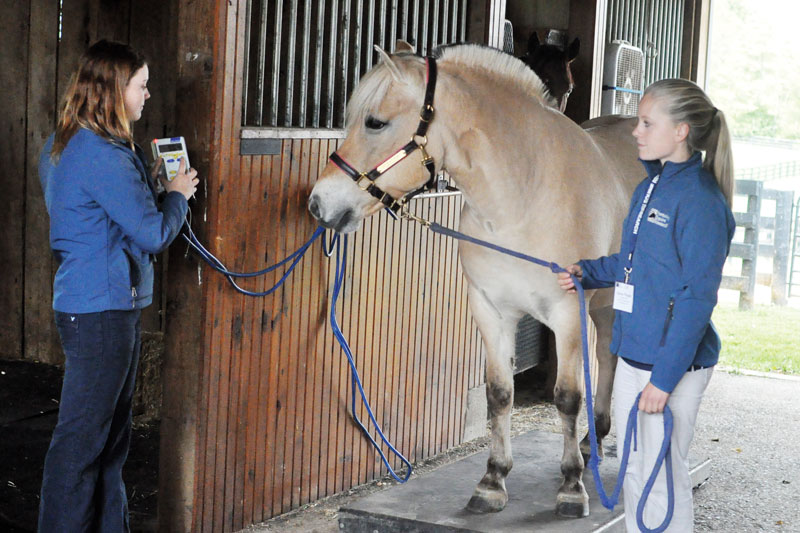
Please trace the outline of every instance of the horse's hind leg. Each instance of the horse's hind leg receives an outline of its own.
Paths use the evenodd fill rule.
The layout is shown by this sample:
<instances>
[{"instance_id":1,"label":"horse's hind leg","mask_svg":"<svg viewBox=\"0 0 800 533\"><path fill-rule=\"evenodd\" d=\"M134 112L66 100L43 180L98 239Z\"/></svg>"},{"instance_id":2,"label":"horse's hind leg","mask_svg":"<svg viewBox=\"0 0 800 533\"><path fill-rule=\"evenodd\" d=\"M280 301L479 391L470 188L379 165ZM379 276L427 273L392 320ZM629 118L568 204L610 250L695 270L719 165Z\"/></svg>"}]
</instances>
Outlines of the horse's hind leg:
<instances>
[{"instance_id":1,"label":"horse's hind leg","mask_svg":"<svg viewBox=\"0 0 800 533\"><path fill-rule=\"evenodd\" d=\"M514 339L515 330L519 316L505 316L491 302L481 290L470 287L469 292L470 309L481 333L487 353L486 370L486 390L490 423L490 453L485 474L477 486L466 507L471 511L481 513L502 511L508 499L504 481L512 467L512 454L510 440L510 415L513 403L513 373Z\"/></svg>"},{"instance_id":2,"label":"horse's hind leg","mask_svg":"<svg viewBox=\"0 0 800 533\"><path fill-rule=\"evenodd\" d=\"M581 478L584 468L584 462L579 449L577 435L577 417L581 409L582 397L582 385L580 380L582 373L582 359L579 314L571 304L559 310L560 319L553 324L558 354L558 368L554 396L554 400L561 419L564 443L561 465L561 471L564 478L557 495L556 504L556 511L559 515L569 517L584 517L589 515L589 499Z\"/></svg>"},{"instance_id":3,"label":"horse's hind leg","mask_svg":"<svg viewBox=\"0 0 800 533\"><path fill-rule=\"evenodd\" d=\"M594 416L598 447L598 456L604 457L602 441L609 433L611 426L611 400L614 377L617 359L609 350L614 316L613 308L609 306L590 312L595 325L597 333L596 352L598 363L598 371L596 389L596 394L594 398ZM588 461L590 454L589 432L580 443L580 448L584 461Z\"/></svg>"}]
</instances>

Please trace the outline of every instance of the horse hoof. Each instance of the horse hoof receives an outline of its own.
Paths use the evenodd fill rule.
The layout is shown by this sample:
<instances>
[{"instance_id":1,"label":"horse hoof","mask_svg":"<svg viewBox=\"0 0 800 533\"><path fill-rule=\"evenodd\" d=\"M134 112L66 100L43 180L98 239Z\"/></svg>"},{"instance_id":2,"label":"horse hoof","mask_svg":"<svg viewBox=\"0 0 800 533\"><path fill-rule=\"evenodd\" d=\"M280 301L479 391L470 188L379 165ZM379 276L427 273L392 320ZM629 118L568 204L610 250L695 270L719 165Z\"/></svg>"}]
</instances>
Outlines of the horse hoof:
<instances>
[{"instance_id":1,"label":"horse hoof","mask_svg":"<svg viewBox=\"0 0 800 533\"><path fill-rule=\"evenodd\" d=\"M506 505L508 498L506 492L496 491L489 492L477 489L466 506L466 509L474 513L484 514L502 511Z\"/></svg>"},{"instance_id":2,"label":"horse hoof","mask_svg":"<svg viewBox=\"0 0 800 533\"><path fill-rule=\"evenodd\" d=\"M588 496L578 495L580 494L572 495L559 494L557 498L556 513L560 516L568 518L582 518L589 515L589 507Z\"/></svg>"}]
</instances>

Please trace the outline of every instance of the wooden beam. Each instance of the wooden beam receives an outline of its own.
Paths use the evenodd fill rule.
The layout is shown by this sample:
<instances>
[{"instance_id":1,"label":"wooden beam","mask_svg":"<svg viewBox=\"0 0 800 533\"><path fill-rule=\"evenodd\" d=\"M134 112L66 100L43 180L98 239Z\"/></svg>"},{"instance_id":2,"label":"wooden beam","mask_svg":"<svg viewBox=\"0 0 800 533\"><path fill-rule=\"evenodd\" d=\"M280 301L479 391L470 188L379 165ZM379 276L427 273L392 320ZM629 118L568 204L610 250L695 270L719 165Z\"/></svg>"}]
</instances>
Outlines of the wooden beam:
<instances>
[{"instance_id":1,"label":"wooden beam","mask_svg":"<svg viewBox=\"0 0 800 533\"><path fill-rule=\"evenodd\" d=\"M198 522L197 500L202 496L197 478L198 446L204 430L198 426L198 411L206 408L201 404L206 353L206 337L211 328L207 321L206 308L215 304L208 301L207 271L200 267L195 256L185 256L186 247L176 243L169 251L166 316L166 350L163 371L163 400L160 447L158 515L159 531L170 532L192 531ZM214 216L207 211L207 198L214 196L213 151L216 146L214 125L218 124L214 103L219 90L215 83L218 73L225 71L219 61L219 34L224 35L229 2L195 2L191 0L177 0L174 4L175 11L168 30L176 33L176 41L172 59L166 59L166 65L172 64L176 74L174 116L175 131L185 136L192 166L198 169L202 181L195 199L190 205L194 213L193 230L206 242L207 233L205 220Z\"/></svg>"},{"instance_id":2,"label":"wooden beam","mask_svg":"<svg viewBox=\"0 0 800 533\"><path fill-rule=\"evenodd\" d=\"M0 58L0 86L4 87L4 110L0 115L0 161L3 171L0 175L0 186L6 199L4 207L0 212L0 261L0 307L3 311L0 323L0 357L17 359L23 357L23 317L24 239L26 169L26 110L28 94L28 58L30 3L0 3L0 49L4 50Z\"/></svg>"},{"instance_id":3,"label":"wooden beam","mask_svg":"<svg viewBox=\"0 0 800 533\"><path fill-rule=\"evenodd\" d=\"M49 247L49 223L38 174L38 159L47 137L54 131L58 98L66 81L66 74L63 82L59 83L57 57L61 65L59 50L70 46L62 40L61 46L58 41L59 17L50 0L33 0L30 4L30 30L27 72L28 76L27 119L25 151L26 155L25 188L25 226L24 247L25 251L24 322L24 357L28 359L54 364L64 362L54 323L52 308L52 282L56 266Z\"/></svg>"}]
</instances>

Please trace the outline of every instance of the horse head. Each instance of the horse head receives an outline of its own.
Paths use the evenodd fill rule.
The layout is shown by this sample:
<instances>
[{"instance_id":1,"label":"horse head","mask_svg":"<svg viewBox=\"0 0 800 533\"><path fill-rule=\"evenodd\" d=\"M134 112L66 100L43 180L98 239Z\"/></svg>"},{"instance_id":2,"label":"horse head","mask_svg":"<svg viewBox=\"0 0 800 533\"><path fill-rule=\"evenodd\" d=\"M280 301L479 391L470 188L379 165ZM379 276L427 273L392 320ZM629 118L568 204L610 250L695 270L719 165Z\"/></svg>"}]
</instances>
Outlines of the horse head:
<instances>
[{"instance_id":1,"label":"horse head","mask_svg":"<svg viewBox=\"0 0 800 533\"><path fill-rule=\"evenodd\" d=\"M346 138L333 155L314 187L309 198L309 210L322 226L344 233L352 232L358 229L362 220L378 211L383 207L398 206L394 201L421 187L432 179L432 164L429 159L428 169L411 153L419 151L426 158L427 124L434 117L420 118L426 113L422 110L427 84L428 70L425 59L414 55L411 46L399 41L395 54L391 56L376 45L381 61L362 78L348 103L346 119Z\"/></svg>"},{"instance_id":2,"label":"horse head","mask_svg":"<svg viewBox=\"0 0 800 533\"><path fill-rule=\"evenodd\" d=\"M521 59L539 76L547 87L550 94L555 100L555 106L563 113L569 97L574 87L574 82L570 68L570 63L577 57L580 47L580 40L576 37L565 50L558 46L550 44L543 44L539 42L537 33L533 31L528 42L528 51Z\"/></svg>"}]
</instances>

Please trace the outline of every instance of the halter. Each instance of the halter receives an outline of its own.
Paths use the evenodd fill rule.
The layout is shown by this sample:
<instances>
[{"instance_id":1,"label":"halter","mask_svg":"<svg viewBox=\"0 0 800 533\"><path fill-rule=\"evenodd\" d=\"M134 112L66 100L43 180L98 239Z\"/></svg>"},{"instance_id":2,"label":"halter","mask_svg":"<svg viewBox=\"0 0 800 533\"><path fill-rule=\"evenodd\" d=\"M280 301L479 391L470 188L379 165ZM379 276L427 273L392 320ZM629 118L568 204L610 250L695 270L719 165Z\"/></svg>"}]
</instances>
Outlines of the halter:
<instances>
[{"instance_id":1,"label":"halter","mask_svg":"<svg viewBox=\"0 0 800 533\"><path fill-rule=\"evenodd\" d=\"M377 199L387 208L396 214L412 198L420 193L436 188L435 167L434 161L425 149L427 142L426 134L428 127L434 116L434 109L433 104L437 74L436 62L433 57L426 57L427 74L426 87L423 105L420 111L420 121L416 131L409 142L384 161L368 172L359 172L334 151L330 156L330 161L355 181L360 189L370 194ZM422 158L421 163L428 170L430 177L428 181L420 187L396 199L373 183L382 175L417 149L421 151Z\"/></svg>"}]
</instances>

